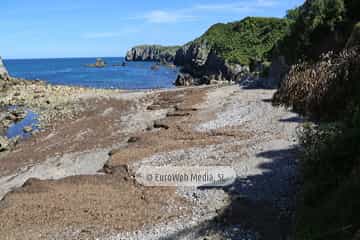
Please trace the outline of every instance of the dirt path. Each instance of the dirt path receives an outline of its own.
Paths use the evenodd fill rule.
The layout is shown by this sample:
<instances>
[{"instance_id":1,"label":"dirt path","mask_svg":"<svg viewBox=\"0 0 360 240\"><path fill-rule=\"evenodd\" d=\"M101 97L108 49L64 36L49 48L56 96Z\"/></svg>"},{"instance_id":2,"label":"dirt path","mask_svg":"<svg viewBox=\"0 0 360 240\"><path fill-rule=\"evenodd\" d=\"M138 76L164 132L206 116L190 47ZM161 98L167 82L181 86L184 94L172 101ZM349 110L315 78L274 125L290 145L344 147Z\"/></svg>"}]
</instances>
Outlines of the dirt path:
<instances>
[{"instance_id":1,"label":"dirt path","mask_svg":"<svg viewBox=\"0 0 360 240\"><path fill-rule=\"evenodd\" d=\"M288 234L296 173L295 150L295 130L301 120L296 115L281 108L273 108L269 100L274 92L267 90L244 90L237 86L195 88L153 92L116 97L94 99L89 109L72 121L54 123L52 129L23 143L3 161L0 174L0 197L5 196L0 205L0 234L7 239L209 239L280 239ZM162 166L166 165L193 166L199 165L210 166L226 165L234 168L237 174L235 185L222 189L159 188L142 187L133 179L133 173L142 165Z\"/></svg>"}]
</instances>

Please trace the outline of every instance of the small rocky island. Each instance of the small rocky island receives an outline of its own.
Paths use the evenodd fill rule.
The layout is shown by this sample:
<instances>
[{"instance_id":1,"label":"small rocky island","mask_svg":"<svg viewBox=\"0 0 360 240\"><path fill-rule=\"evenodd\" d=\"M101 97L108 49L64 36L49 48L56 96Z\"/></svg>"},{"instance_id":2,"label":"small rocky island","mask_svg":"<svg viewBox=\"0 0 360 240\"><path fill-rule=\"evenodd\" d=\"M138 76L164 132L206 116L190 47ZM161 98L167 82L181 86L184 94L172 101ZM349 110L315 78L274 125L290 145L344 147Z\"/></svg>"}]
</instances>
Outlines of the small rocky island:
<instances>
[{"instance_id":1,"label":"small rocky island","mask_svg":"<svg viewBox=\"0 0 360 240\"><path fill-rule=\"evenodd\" d=\"M106 66L106 62L102 59L101 58L97 58L97 59L95 64L89 64L85 65L88 67L99 68L104 68Z\"/></svg>"}]
</instances>

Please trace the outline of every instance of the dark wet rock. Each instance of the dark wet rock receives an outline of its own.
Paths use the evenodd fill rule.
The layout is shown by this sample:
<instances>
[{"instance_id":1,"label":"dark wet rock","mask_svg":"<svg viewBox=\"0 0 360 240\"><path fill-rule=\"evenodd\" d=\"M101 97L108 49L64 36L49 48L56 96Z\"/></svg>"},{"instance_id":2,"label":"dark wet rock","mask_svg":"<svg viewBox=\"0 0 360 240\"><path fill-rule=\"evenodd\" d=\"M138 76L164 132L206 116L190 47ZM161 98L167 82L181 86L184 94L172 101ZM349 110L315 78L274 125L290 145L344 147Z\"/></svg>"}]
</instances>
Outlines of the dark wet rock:
<instances>
[{"instance_id":1,"label":"dark wet rock","mask_svg":"<svg viewBox=\"0 0 360 240\"><path fill-rule=\"evenodd\" d=\"M290 69L290 65L286 62L286 60L284 56L276 56L272 58L272 63L270 67L269 74L268 78L262 81L262 85L266 87L271 87L275 88L279 87L281 79L283 79L287 73Z\"/></svg>"},{"instance_id":2,"label":"dark wet rock","mask_svg":"<svg viewBox=\"0 0 360 240\"><path fill-rule=\"evenodd\" d=\"M5 119L13 122L17 122L20 121L26 117L26 112L20 109L14 109L9 112L5 118Z\"/></svg>"},{"instance_id":3,"label":"dark wet rock","mask_svg":"<svg viewBox=\"0 0 360 240\"><path fill-rule=\"evenodd\" d=\"M183 117L192 115L188 112L170 112L172 113L168 113L167 116L168 117Z\"/></svg>"},{"instance_id":4,"label":"dark wet rock","mask_svg":"<svg viewBox=\"0 0 360 240\"><path fill-rule=\"evenodd\" d=\"M194 111L198 111L198 109L196 108L184 108L179 106L175 106L175 110L178 111L188 111L189 112Z\"/></svg>"},{"instance_id":5,"label":"dark wet rock","mask_svg":"<svg viewBox=\"0 0 360 240\"><path fill-rule=\"evenodd\" d=\"M160 69L160 66L155 64L156 65L152 65L151 67L152 68L150 69L155 71Z\"/></svg>"},{"instance_id":6,"label":"dark wet rock","mask_svg":"<svg viewBox=\"0 0 360 240\"><path fill-rule=\"evenodd\" d=\"M139 141L141 139L138 137L130 137L127 142L130 143L134 143Z\"/></svg>"},{"instance_id":7,"label":"dark wet rock","mask_svg":"<svg viewBox=\"0 0 360 240\"><path fill-rule=\"evenodd\" d=\"M195 81L195 80L191 74L181 73L180 73L177 78L175 82L175 85L178 86L190 86L194 85Z\"/></svg>"},{"instance_id":8,"label":"dark wet rock","mask_svg":"<svg viewBox=\"0 0 360 240\"><path fill-rule=\"evenodd\" d=\"M155 121L153 127L156 128L162 128L167 130L168 128L169 130L169 126L166 124L160 121Z\"/></svg>"},{"instance_id":9,"label":"dark wet rock","mask_svg":"<svg viewBox=\"0 0 360 240\"><path fill-rule=\"evenodd\" d=\"M160 110L164 108L162 106L157 104L154 104L149 106L148 105L147 110L152 111Z\"/></svg>"}]
</instances>

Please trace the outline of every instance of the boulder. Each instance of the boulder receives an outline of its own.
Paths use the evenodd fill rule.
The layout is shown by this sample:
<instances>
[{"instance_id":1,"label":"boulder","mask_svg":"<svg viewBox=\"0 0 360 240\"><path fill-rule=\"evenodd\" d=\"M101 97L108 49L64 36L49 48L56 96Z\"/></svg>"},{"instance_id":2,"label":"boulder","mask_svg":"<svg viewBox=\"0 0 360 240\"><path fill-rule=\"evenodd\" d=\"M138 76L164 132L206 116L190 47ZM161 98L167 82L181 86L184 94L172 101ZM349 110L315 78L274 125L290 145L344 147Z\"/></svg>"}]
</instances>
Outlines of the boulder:
<instances>
[{"instance_id":1,"label":"boulder","mask_svg":"<svg viewBox=\"0 0 360 240\"><path fill-rule=\"evenodd\" d=\"M10 142L6 137L0 136L0 152L2 152L10 150Z\"/></svg>"},{"instance_id":2,"label":"boulder","mask_svg":"<svg viewBox=\"0 0 360 240\"><path fill-rule=\"evenodd\" d=\"M23 128L23 132L25 133L29 133L33 131L33 128L31 126L27 126Z\"/></svg>"},{"instance_id":3,"label":"boulder","mask_svg":"<svg viewBox=\"0 0 360 240\"><path fill-rule=\"evenodd\" d=\"M194 85L194 79L190 74L186 74L180 73L177 78L175 82L175 85L178 86L190 86Z\"/></svg>"}]
</instances>

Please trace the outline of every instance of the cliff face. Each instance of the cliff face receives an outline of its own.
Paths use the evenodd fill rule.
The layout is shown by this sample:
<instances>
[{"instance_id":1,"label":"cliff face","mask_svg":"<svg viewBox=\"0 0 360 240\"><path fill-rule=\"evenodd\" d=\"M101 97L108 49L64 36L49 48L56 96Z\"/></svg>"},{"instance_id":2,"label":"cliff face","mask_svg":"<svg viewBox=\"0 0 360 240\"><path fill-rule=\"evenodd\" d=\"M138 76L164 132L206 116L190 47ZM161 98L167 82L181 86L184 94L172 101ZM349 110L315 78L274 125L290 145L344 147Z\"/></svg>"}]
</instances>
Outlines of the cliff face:
<instances>
[{"instance_id":1,"label":"cliff face","mask_svg":"<svg viewBox=\"0 0 360 240\"><path fill-rule=\"evenodd\" d=\"M215 24L204 34L199 38L187 44L177 51L175 58L175 64L183 67L182 72L176 81L176 85L195 85L217 83L221 83L231 81L244 81L251 78L261 80L261 74L265 71L268 64L268 54L274 46L277 41L283 37L288 30L289 26L289 21L285 19L267 18L245 18L244 20L226 24Z\"/></svg>"},{"instance_id":2,"label":"cliff face","mask_svg":"<svg viewBox=\"0 0 360 240\"><path fill-rule=\"evenodd\" d=\"M126 60L129 61L153 61L165 63L173 63L175 58L176 52L180 47L176 46L166 47L158 45L141 45L143 46L138 46L134 47L127 52L126 56Z\"/></svg>"},{"instance_id":3,"label":"cliff face","mask_svg":"<svg viewBox=\"0 0 360 240\"><path fill-rule=\"evenodd\" d=\"M177 85L190 85L213 84L234 81L240 81L252 78L260 79L262 73L268 64L269 53L277 41L283 37L288 31L290 24L288 19L247 17L241 21L225 24L215 24L199 38L181 47L165 47L157 45L145 45L135 47L128 51L126 57L126 61L156 61L164 63L175 63L175 65L182 67L181 73L175 83Z\"/></svg>"},{"instance_id":4,"label":"cliff face","mask_svg":"<svg viewBox=\"0 0 360 240\"><path fill-rule=\"evenodd\" d=\"M8 74L8 73L4 65L1 56L0 59L0 77L7 76Z\"/></svg>"},{"instance_id":5,"label":"cliff face","mask_svg":"<svg viewBox=\"0 0 360 240\"><path fill-rule=\"evenodd\" d=\"M226 81L238 81L247 74L249 73L249 67L238 64L230 64L220 56L216 52L207 41L202 41L200 42L194 42L186 45L177 51L174 61L175 65L182 66L181 73L178 77L175 84L179 86L183 86L220 83Z\"/></svg>"}]
</instances>

